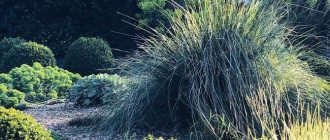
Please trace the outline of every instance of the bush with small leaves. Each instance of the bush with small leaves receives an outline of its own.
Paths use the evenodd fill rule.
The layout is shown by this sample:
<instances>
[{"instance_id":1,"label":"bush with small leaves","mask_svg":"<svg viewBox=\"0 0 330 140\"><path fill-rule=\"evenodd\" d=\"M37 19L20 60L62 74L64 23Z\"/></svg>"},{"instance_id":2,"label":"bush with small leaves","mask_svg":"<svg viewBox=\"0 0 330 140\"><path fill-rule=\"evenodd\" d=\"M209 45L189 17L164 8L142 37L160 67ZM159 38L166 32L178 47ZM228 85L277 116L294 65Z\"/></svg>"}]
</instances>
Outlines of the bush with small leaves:
<instances>
[{"instance_id":1,"label":"bush with small leaves","mask_svg":"<svg viewBox=\"0 0 330 140\"><path fill-rule=\"evenodd\" d=\"M0 106L2 106L6 108L19 108L23 109L25 106L25 94L17 90L13 89L8 89L6 85L4 84L0 84Z\"/></svg>"},{"instance_id":2,"label":"bush with small leaves","mask_svg":"<svg viewBox=\"0 0 330 140\"><path fill-rule=\"evenodd\" d=\"M7 74L0 74L0 84L2 83L7 85L12 88L23 92L26 94L26 101L31 102L40 102L45 101L50 99L65 98L67 93L74 82L81 78L79 74L74 74L70 72L57 67L52 67L50 66L44 67L39 63L35 63L31 66L25 64L18 68L13 69Z\"/></svg>"},{"instance_id":3,"label":"bush with small leaves","mask_svg":"<svg viewBox=\"0 0 330 140\"><path fill-rule=\"evenodd\" d=\"M70 71L79 73L83 75L95 74L107 68L110 68L113 62L113 57L111 49L106 41L103 40L99 38L93 38L81 37L71 44L67 53L65 60L65 67Z\"/></svg>"},{"instance_id":4,"label":"bush with small leaves","mask_svg":"<svg viewBox=\"0 0 330 140\"><path fill-rule=\"evenodd\" d=\"M13 80L11 76L7 74L2 73L1 75L0 73L0 83L2 84L6 84L8 86L12 87L12 84Z\"/></svg>"},{"instance_id":5,"label":"bush with small leaves","mask_svg":"<svg viewBox=\"0 0 330 140\"><path fill-rule=\"evenodd\" d=\"M56 60L53 53L52 52L49 48L43 45L33 42L26 42L16 45L7 52L9 53L5 53L1 60L1 63L2 71L7 72L11 70L13 68L21 66L22 64L26 64L31 65L35 62L38 62L46 66L55 66L56 64Z\"/></svg>"},{"instance_id":6,"label":"bush with small leaves","mask_svg":"<svg viewBox=\"0 0 330 140\"><path fill-rule=\"evenodd\" d=\"M98 75L93 75L87 76L78 81L77 82L77 83L73 85L71 90L70 93L70 97L69 97L71 101L74 101L75 105L80 106L85 106L83 107L102 105L106 103L111 104L118 102L119 99L120 101L120 94L124 93L124 91L129 89L129 80L125 78L116 75L100 74Z\"/></svg>"},{"instance_id":7,"label":"bush with small leaves","mask_svg":"<svg viewBox=\"0 0 330 140\"><path fill-rule=\"evenodd\" d=\"M0 107L0 139L13 140L54 140L51 136L51 132L45 129L39 124L38 125L37 121L30 116L23 113L14 109L6 109L2 107Z\"/></svg>"}]
</instances>

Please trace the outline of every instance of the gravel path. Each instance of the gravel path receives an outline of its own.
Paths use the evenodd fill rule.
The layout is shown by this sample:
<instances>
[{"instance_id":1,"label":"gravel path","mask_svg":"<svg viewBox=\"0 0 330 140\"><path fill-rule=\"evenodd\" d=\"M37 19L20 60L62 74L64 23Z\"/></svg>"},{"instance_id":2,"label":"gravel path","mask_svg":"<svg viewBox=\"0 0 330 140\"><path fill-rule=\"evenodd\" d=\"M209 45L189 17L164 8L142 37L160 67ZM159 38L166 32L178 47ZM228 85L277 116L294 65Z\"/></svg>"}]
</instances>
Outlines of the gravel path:
<instances>
[{"instance_id":1,"label":"gravel path","mask_svg":"<svg viewBox=\"0 0 330 140\"><path fill-rule=\"evenodd\" d=\"M82 118L88 116L90 116L101 111L100 110L99 108L77 108L75 107L71 104L59 103L61 104L36 106L25 111L24 112L31 115L33 117L41 124L45 126L47 128L56 132L61 135L66 137L70 140L98 140L107 139L106 137L102 136L99 134L95 134L95 132L88 132L88 127L77 127L68 125L69 121L75 118Z\"/></svg>"}]
</instances>

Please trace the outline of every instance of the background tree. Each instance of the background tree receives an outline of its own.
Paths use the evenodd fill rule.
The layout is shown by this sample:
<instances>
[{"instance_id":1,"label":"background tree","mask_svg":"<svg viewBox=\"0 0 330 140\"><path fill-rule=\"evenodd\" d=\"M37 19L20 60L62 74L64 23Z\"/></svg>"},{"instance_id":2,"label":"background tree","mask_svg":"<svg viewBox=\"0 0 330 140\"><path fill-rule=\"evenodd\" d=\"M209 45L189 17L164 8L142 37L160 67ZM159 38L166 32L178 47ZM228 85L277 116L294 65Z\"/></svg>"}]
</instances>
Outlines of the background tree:
<instances>
[{"instance_id":1,"label":"background tree","mask_svg":"<svg viewBox=\"0 0 330 140\"><path fill-rule=\"evenodd\" d=\"M128 51L133 50L136 46L133 40L128 36L119 34L115 32L126 34L134 34L134 27L128 24L123 23L122 20L130 20L117 13L117 11L133 18L138 9L137 4L137 0L125 0L125 3L121 0L23 0L0 0L0 39L7 37L20 37L29 40L39 42L48 46L52 49L57 58L61 58L65 55L67 48L73 41L82 36L98 36L107 40L112 47L123 51L114 51L115 55L125 55L124 51Z\"/></svg>"}]
</instances>

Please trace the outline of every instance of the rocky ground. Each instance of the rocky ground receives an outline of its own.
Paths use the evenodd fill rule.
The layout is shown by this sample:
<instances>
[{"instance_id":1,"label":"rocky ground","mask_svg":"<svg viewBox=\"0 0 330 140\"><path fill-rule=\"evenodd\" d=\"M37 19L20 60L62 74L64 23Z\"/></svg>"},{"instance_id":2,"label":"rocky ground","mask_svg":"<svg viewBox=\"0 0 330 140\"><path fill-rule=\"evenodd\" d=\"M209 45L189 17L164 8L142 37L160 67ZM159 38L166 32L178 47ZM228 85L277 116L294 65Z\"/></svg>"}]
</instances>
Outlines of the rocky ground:
<instances>
[{"instance_id":1,"label":"rocky ground","mask_svg":"<svg viewBox=\"0 0 330 140\"><path fill-rule=\"evenodd\" d=\"M73 119L88 117L92 116L93 114L98 113L100 112L100 108L77 108L72 105L73 104L63 103L57 103L59 104L48 105L44 105L34 106L24 111L25 113L29 114L36 119L39 123L43 125L47 128L63 136L67 139L72 140L96 140L109 139L106 137L101 135L96 132L90 132L90 127L86 126L75 126L69 125L69 122Z\"/></svg>"}]
</instances>

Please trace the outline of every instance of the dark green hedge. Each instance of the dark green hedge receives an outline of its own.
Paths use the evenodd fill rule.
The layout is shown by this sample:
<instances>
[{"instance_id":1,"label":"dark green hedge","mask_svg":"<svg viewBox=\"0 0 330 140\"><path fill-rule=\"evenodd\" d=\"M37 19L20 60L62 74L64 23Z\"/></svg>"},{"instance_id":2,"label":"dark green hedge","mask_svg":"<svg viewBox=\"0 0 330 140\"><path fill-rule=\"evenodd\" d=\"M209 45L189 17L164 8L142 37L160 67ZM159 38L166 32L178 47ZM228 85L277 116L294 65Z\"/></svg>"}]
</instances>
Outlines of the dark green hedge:
<instances>
[{"instance_id":1,"label":"dark green hedge","mask_svg":"<svg viewBox=\"0 0 330 140\"><path fill-rule=\"evenodd\" d=\"M39 44L35 42L25 42L17 45L16 45L1 57L0 66L0 71L3 72L7 72L16 67L18 67L24 64L32 65L34 62L38 62L45 66L55 66L56 64L56 60L53 53L52 52L49 48L43 45Z\"/></svg>"},{"instance_id":2,"label":"dark green hedge","mask_svg":"<svg viewBox=\"0 0 330 140\"><path fill-rule=\"evenodd\" d=\"M69 48L64 62L65 64L65 68L70 71L84 75L94 74L99 73L103 70L111 68L111 67L113 63L113 55L108 43L102 39L98 38L81 37L72 43Z\"/></svg>"}]
</instances>

